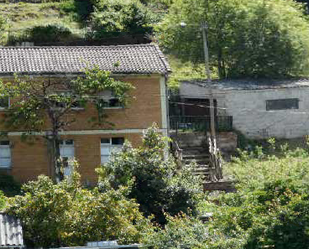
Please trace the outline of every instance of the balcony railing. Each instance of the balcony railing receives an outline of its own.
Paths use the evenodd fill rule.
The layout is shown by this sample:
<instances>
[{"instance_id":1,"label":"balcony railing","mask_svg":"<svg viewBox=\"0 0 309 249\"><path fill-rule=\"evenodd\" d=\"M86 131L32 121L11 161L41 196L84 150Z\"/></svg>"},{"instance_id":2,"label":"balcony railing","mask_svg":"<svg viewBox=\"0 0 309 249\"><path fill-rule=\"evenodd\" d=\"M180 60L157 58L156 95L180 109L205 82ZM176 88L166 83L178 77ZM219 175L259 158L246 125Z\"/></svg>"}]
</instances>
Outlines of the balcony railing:
<instances>
[{"instance_id":1,"label":"balcony railing","mask_svg":"<svg viewBox=\"0 0 309 249\"><path fill-rule=\"evenodd\" d=\"M178 130L188 131L192 130L193 131L199 131L206 132L210 131L210 117L208 116L171 116L170 119L170 129L173 130L180 131ZM216 116L215 119L215 127L217 132L230 131L234 130L233 129L233 117L231 116Z\"/></svg>"}]
</instances>

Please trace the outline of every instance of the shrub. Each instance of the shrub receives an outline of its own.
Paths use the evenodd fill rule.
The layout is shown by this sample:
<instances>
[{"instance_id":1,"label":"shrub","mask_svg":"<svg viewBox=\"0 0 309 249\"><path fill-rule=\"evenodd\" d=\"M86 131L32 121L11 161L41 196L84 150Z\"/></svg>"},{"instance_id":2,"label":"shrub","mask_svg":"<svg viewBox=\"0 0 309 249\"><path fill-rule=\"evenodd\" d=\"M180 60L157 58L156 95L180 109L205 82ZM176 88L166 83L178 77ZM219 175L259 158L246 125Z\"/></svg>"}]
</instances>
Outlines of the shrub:
<instances>
[{"instance_id":1,"label":"shrub","mask_svg":"<svg viewBox=\"0 0 309 249\"><path fill-rule=\"evenodd\" d=\"M164 211L174 216L180 212L186 213L189 207L195 214L199 198L202 193L202 185L198 177L194 176L190 167L178 168L173 157L166 154L168 149L167 144L167 140L161 135L156 127L151 127L143 134L143 146L133 149L130 143L126 142L121 152L113 156L109 163L103 165L97 170L99 174L99 186L103 191L112 187L116 190L122 186L126 186L130 187L129 197L136 199L140 206L140 210L147 215L154 214L156 219L159 223L165 223Z\"/></svg>"},{"instance_id":2,"label":"shrub","mask_svg":"<svg viewBox=\"0 0 309 249\"><path fill-rule=\"evenodd\" d=\"M269 156L262 153L260 149L258 153L242 153L240 158L236 159L226 167L231 175L232 174L237 182L238 193L223 194L218 197L212 198L211 201L218 204L214 210L214 216L209 226L214 230L220 231L227 238L239 244L243 248L251 249L256 248L307 248L309 241L308 233L309 221L309 197L308 193L309 187L308 183L309 177L309 153L304 150L298 149L294 151L286 151L280 158L273 155Z\"/></svg>"},{"instance_id":3,"label":"shrub","mask_svg":"<svg viewBox=\"0 0 309 249\"><path fill-rule=\"evenodd\" d=\"M49 24L45 26L35 26L27 29L20 34L16 36L13 36L9 37L9 41L7 41L11 44L14 44L18 42L35 42L36 44L43 43L56 42L67 41L73 38L73 35L71 31L66 27L59 25Z\"/></svg>"},{"instance_id":4,"label":"shrub","mask_svg":"<svg viewBox=\"0 0 309 249\"><path fill-rule=\"evenodd\" d=\"M0 211L4 209L6 201L5 197L2 191L0 189Z\"/></svg>"},{"instance_id":5,"label":"shrub","mask_svg":"<svg viewBox=\"0 0 309 249\"><path fill-rule=\"evenodd\" d=\"M208 232L207 226L203 224L200 220L194 217L181 213L175 216L166 215L167 223L164 229L159 229L158 233L152 233L146 236L145 237L143 242L148 245L150 245L155 249L161 249L194 248L205 248L205 245L209 237Z\"/></svg>"},{"instance_id":6,"label":"shrub","mask_svg":"<svg viewBox=\"0 0 309 249\"><path fill-rule=\"evenodd\" d=\"M111 189L103 193L99 192L97 188L91 190L82 188L80 184L80 175L75 171L71 179L67 178L58 184L54 184L52 180L45 176L39 176L37 181L30 182L22 187L25 193L25 196L19 196L9 199L7 209L9 213L21 219L24 231L24 238L28 247L41 247L48 248L52 247L84 245L88 241L117 240L121 243L130 243L139 242L143 233L151 232L152 228L148 221L138 210L138 204L124 196L125 187L117 190Z\"/></svg>"},{"instance_id":7,"label":"shrub","mask_svg":"<svg viewBox=\"0 0 309 249\"><path fill-rule=\"evenodd\" d=\"M4 191L2 192L7 196L14 196L18 194L20 194L21 188L20 184L13 178L13 176L7 174L1 173L0 174L0 191Z\"/></svg>"},{"instance_id":8,"label":"shrub","mask_svg":"<svg viewBox=\"0 0 309 249\"><path fill-rule=\"evenodd\" d=\"M147 8L137 1L133 0L128 1L112 0L105 0L103 1L95 1L95 10L91 17L91 21L93 36L96 39L104 38L104 37L112 35L117 35L121 33L140 34L144 34L148 33L152 31L152 24L156 21L156 16L148 11Z\"/></svg>"},{"instance_id":9,"label":"shrub","mask_svg":"<svg viewBox=\"0 0 309 249\"><path fill-rule=\"evenodd\" d=\"M73 19L80 22L84 22L88 19L90 15L93 11L93 5L90 0L69 0L61 3L60 6L61 14L65 15L70 14L72 15Z\"/></svg>"}]
</instances>

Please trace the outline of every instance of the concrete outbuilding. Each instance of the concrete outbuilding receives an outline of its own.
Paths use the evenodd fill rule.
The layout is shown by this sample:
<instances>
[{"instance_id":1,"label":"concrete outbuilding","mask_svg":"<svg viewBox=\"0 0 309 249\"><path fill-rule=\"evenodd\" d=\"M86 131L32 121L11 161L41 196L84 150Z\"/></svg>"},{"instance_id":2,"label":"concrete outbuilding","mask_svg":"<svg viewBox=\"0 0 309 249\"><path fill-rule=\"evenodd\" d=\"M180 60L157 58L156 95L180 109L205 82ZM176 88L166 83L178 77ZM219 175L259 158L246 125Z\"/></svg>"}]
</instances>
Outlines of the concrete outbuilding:
<instances>
[{"instance_id":1,"label":"concrete outbuilding","mask_svg":"<svg viewBox=\"0 0 309 249\"><path fill-rule=\"evenodd\" d=\"M182 82L179 91L180 102L185 103L184 106L189 103L189 107L193 102L206 103L211 93L216 101L216 115L221 116L231 116L233 120L233 128L241 132L248 137L258 139L271 137L282 138L295 138L304 136L309 134L309 79L302 79L300 80L220 80L211 82L197 81L188 81ZM186 112L185 106L182 111Z\"/></svg>"}]
</instances>

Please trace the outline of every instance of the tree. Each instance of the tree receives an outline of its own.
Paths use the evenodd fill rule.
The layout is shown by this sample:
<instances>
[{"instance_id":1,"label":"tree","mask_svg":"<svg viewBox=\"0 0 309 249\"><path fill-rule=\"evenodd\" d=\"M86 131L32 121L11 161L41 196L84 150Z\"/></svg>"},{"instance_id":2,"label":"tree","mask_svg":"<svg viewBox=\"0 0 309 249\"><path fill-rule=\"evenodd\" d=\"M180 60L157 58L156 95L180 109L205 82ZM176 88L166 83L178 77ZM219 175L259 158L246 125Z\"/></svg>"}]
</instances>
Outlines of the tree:
<instances>
[{"instance_id":1,"label":"tree","mask_svg":"<svg viewBox=\"0 0 309 249\"><path fill-rule=\"evenodd\" d=\"M207 0L177 0L172 5L164 20L157 28L157 36L161 45L168 52L175 54L184 60L190 60L194 62L203 62L203 45L200 27L204 21L208 26L208 36L211 65L217 67L220 78L255 77L288 77L309 75L309 59L309 24L304 13L304 6L291 0L277 0L273 1L255 0ZM186 23L187 27L181 27L180 22Z\"/></svg>"},{"instance_id":2,"label":"tree","mask_svg":"<svg viewBox=\"0 0 309 249\"><path fill-rule=\"evenodd\" d=\"M94 39L99 39L103 38L107 36L115 36L119 35L123 33L131 34L147 34L152 32L152 24L158 19L156 15L152 13L142 4L138 1L134 0L128 0L124 1L116 0L105 0L103 1L93 1L95 9L91 16L92 34Z\"/></svg>"},{"instance_id":3,"label":"tree","mask_svg":"<svg viewBox=\"0 0 309 249\"><path fill-rule=\"evenodd\" d=\"M5 33L6 25L7 22L6 21L3 17L0 16L0 41L2 41L5 36L4 33Z\"/></svg>"},{"instance_id":4,"label":"tree","mask_svg":"<svg viewBox=\"0 0 309 249\"><path fill-rule=\"evenodd\" d=\"M174 216L180 212L187 213L189 208L196 214L196 208L202 193L202 184L199 180L199 177L193 175L191 167L178 168L174 158L166 155L168 149L167 144L167 140L159 132L155 126L146 130L143 136L143 145L138 148L133 148L128 141L126 142L121 152L113 155L110 161L97 169L99 176L99 185L102 192L111 188L117 189L123 186L127 186L130 190L128 196L137 200L140 205L140 210L147 216L154 215L157 222L164 224L166 221L164 211Z\"/></svg>"},{"instance_id":5,"label":"tree","mask_svg":"<svg viewBox=\"0 0 309 249\"><path fill-rule=\"evenodd\" d=\"M0 211L2 211L5 206L6 200L6 199L2 191L0 189Z\"/></svg>"},{"instance_id":6,"label":"tree","mask_svg":"<svg viewBox=\"0 0 309 249\"><path fill-rule=\"evenodd\" d=\"M84 246L88 241L118 240L119 244L128 243L139 243L144 233L152 233L152 226L148 219L143 217L142 213L138 212L138 203L125 197L126 188L121 188L117 190L110 189L102 194L97 188L89 190L82 187L80 181L80 176L77 171L73 171L72 178L65 177L66 178L56 185L48 176L39 176L36 181L32 181L22 186L25 195L12 197L7 201L6 212L19 218L22 222L25 242L28 247L33 248L41 247L46 248L66 246Z\"/></svg>"},{"instance_id":7,"label":"tree","mask_svg":"<svg viewBox=\"0 0 309 249\"><path fill-rule=\"evenodd\" d=\"M75 122L77 113L74 108L85 110L92 104L96 107L98 115L95 120L97 125L103 124L106 116L104 112L104 106L106 106L106 101L98 96L103 91L110 90L119 101L119 104L126 105L128 101L128 91L132 88L131 84L116 80L110 77L110 72L103 71L96 67L92 69L86 69L83 76L80 76L74 79L68 78L63 80L47 78L49 79L16 78L14 82L0 83L0 90L2 98L9 98L13 100L5 115L5 126L10 130L14 129L23 130L23 134L28 137L36 132L45 132L44 137L50 146L52 155L52 170L58 180L63 180L63 174L61 169L59 141L60 137L59 132L69 128L71 124ZM68 115L73 113L75 115Z\"/></svg>"}]
</instances>

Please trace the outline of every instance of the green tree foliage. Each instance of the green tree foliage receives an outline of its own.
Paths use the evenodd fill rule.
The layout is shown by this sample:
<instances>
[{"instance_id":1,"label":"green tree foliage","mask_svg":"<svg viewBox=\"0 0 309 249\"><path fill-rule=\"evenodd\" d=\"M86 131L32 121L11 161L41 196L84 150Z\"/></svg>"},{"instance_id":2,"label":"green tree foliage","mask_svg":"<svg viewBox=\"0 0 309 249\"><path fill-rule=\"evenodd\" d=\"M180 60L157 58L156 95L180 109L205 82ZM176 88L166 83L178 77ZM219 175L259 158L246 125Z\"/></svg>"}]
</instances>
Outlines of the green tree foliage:
<instances>
[{"instance_id":1,"label":"green tree foliage","mask_svg":"<svg viewBox=\"0 0 309 249\"><path fill-rule=\"evenodd\" d=\"M299 149L292 151L287 150L286 146L283 146L279 156L265 155L259 146L252 152L244 152L225 167L230 175L237 181L237 193L223 193L215 195L209 195L206 200L200 203L199 208L201 213L209 212L213 213L212 218L204 224L192 215L180 215L173 217L167 216L167 224L164 229L160 229L154 234L148 234L145 238L145 243L161 249L170 248L175 248L242 249L275 248L281 249L290 248L308 248L309 238L308 234L309 222L309 183L309 151Z\"/></svg>"},{"instance_id":2,"label":"green tree foliage","mask_svg":"<svg viewBox=\"0 0 309 249\"><path fill-rule=\"evenodd\" d=\"M212 200L219 204L214 209L214 217L212 223L212 228L220 230L226 236L242 244L242 248L307 248L309 241L308 231L309 223L309 186L308 182L309 178L309 155L308 151L298 149L292 152L287 150L281 157L271 156L267 156L263 154L261 148L257 147L257 151L251 153L243 152L240 158L236 159L229 165L228 170L238 183L237 185L238 193L226 194Z\"/></svg>"},{"instance_id":3,"label":"green tree foliage","mask_svg":"<svg viewBox=\"0 0 309 249\"><path fill-rule=\"evenodd\" d=\"M135 34L146 34L152 31L152 25L156 20L156 16L152 13L143 5L139 1L135 0L128 0L124 1L118 0L105 0L97 1L93 0L94 6L94 11L91 16L91 24L92 28L91 35L94 39L98 39L103 38L109 36L113 36L118 35L122 33Z\"/></svg>"},{"instance_id":4,"label":"green tree foliage","mask_svg":"<svg viewBox=\"0 0 309 249\"><path fill-rule=\"evenodd\" d=\"M61 25L55 25L49 24L45 26L35 26L27 29L22 32L21 34L17 35L13 35L9 36L8 41L9 44L15 44L18 42L34 42L35 44L39 44L51 42L63 42L68 41L74 39L74 37L70 29Z\"/></svg>"},{"instance_id":5,"label":"green tree foliage","mask_svg":"<svg viewBox=\"0 0 309 249\"><path fill-rule=\"evenodd\" d=\"M4 39L5 35L5 31L7 22L1 15L0 18L0 42Z\"/></svg>"},{"instance_id":6,"label":"green tree foliage","mask_svg":"<svg viewBox=\"0 0 309 249\"><path fill-rule=\"evenodd\" d=\"M181 213L175 216L166 215L167 223L164 229L160 229L155 233L148 234L144 239L144 243L151 246L155 249L163 249L192 248L205 248L208 239L209 239L207 226L202 223L199 219L192 216Z\"/></svg>"},{"instance_id":7,"label":"green tree foliage","mask_svg":"<svg viewBox=\"0 0 309 249\"><path fill-rule=\"evenodd\" d=\"M64 246L80 246L84 245L89 241L116 240L120 243L136 243L140 241L143 234L152 233L152 226L149 222L139 211L138 204L134 201L126 198L124 194L127 190L124 187L117 190L110 189L103 193L96 188L91 190L81 187L80 180L80 175L75 171L71 178L67 178L58 184L54 184L52 180L46 176L39 176L38 180L27 183L22 187L25 194L22 196L16 196L9 199L6 210L9 214L14 215L21 220L23 226L24 238L28 247L42 247L46 248Z\"/></svg>"},{"instance_id":8,"label":"green tree foliage","mask_svg":"<svg viewBox=\"0 0 309 249\"><path fill-rule=\"evenodd\" d=\"M309 29L309 24L303 12L303 5L290 0L265 1L261 0L215 0L176 0L172 5L168 14L158 28L157 36L161 44L167 51L175 54L184 60L190 60L194 62L203 62L203 45L200 27L202 23L206 21L208 25L208 38L211 64L216 65L220 77L283 77L308 75ZM187 27L181 27L180 22L186 23Z\"/></svg>"},{"instance_id":9,"label":"green tree foliage","mask_svg":"<svg viewBox=\"0 0 309 249\"><path fill-rule=\"evenodd\" d=\"M140 210L147 216L153 214L159 223L165 223L164 211L174 216L181 211L187 213L189 208L195 213L200 194L202 193L201 184L197 177L193 175L190 167L178 168L173 157L167 155L167 140L161 135L156 127L151 127L143 134L143 145L138 148L133 148L130 143L126 142L121 152L113 156L110 162L101 166L98 170L99 176L99 185L103 191L107 190L111 187L117 189L123 186L129 186L131 191L128 196L137 200L140 205Z\"/></svg>"},{"instance_id":10,"label":"green tree foliage","mask_svg":"<svg viewBox=\"0 0 309 249\"><path fill-rule=\"evenodd\" d=\"M83 75L73 79L59 80L43 79L35 80L28 78L16 78L15 82L9 83L4 83L0 82L0 87L1 97L4 98L10 97L13 101L6 111L4 121L6 125L10 130L15 129L23 130L25 135L30 135L34 132L47 132L45 137L52 149L53 166L52 170L56 172L58 180L63 178L60 168L59 161L60 157L59 140L60 140L59 131L67 128L76 121L75 115L67 115L73 112L75 107L87 109L90 105L96 105L98 116L92 118L96 120L96 125L102 125L105 118L104 107L107 103L97 95L107 90L112 92L122 105L127 105L129 97L128 92L133 88L131 84L121 81L113 79L110 72L103 71L96 67L90 69L86 69Z\"/></svg>"},{"instance_id":11,"label":"green tree foliage","mask_svg":"<svg viewBox=\"0 0 309 249\"><path fill-rule=\"evenodd\" d=\"M0 211L2 211L4 209L6 201L6 198L1 190L0 191Z\"/></svg>"}]
</instances>

